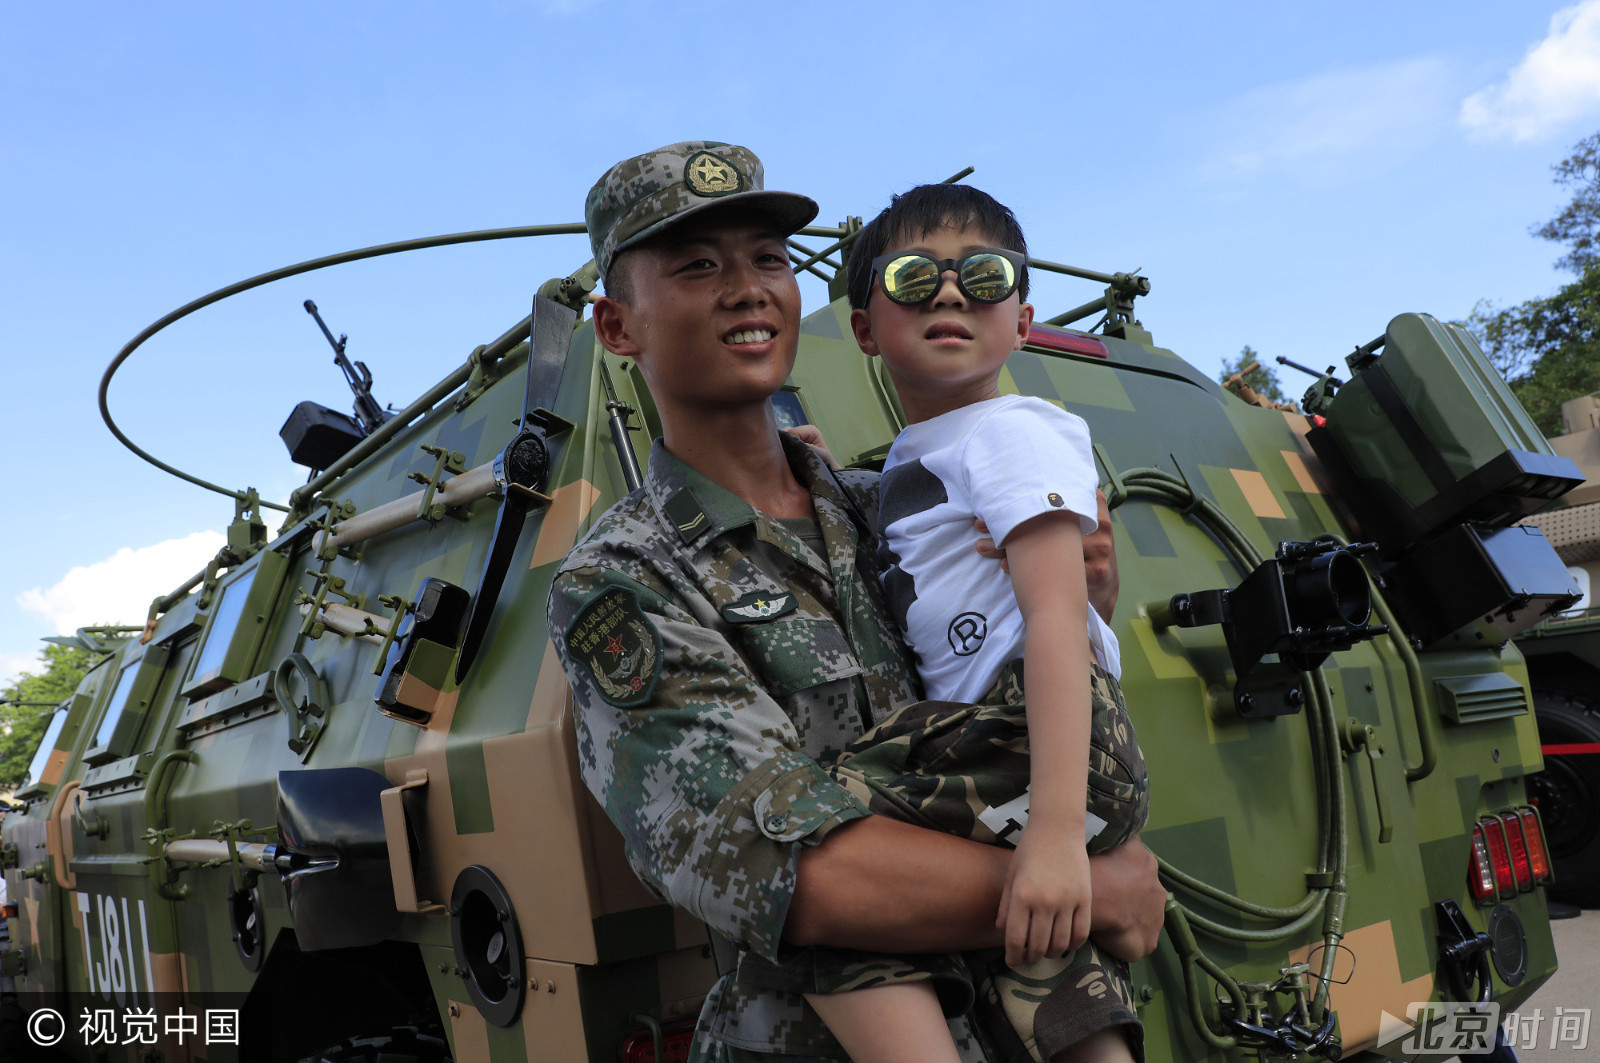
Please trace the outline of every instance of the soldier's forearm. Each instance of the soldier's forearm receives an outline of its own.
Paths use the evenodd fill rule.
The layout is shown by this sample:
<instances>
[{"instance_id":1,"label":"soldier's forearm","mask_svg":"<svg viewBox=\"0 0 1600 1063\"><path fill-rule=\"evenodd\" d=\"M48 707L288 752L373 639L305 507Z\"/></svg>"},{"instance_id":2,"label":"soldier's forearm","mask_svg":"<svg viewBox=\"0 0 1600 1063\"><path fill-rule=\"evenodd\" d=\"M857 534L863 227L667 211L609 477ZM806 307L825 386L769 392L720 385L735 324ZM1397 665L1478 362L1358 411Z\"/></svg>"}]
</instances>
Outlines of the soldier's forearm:
<instances>
[{"instance_id":1,"label":"soldier's forearm","mask_svg":"<svg viewBox=\"0 0 1600 1063\"><path fill-rule=\"evenodd\" d=\"M1010 851L915 826L881 816L868 816L835 829L823 842L801 854L795 892L785 922L784 939L794 945L822 945L901 953L952 951L1001 945L1003 933L994 925Z\"/></svg>"},{"instance_id":2,"label":"soldier's forearm","mask_svg":"<svg viewBox=\"0 0 1600 1063\"><path fill-rule=\"evenodd\" d=\"M794 945L823 945L893 953L956 951L1002 945L1003 933L994 925L1011 850L979 843L874 815L838 827L819 845L802 853L795 892L784 925L783 939ZM1110 953L1131 962L1153 953L1162 932L1166 892L1160 881L1156 858L1135 838L1109 852L1089 857L1093 892L1091 936Z\"/></svg>"}]
</instances>

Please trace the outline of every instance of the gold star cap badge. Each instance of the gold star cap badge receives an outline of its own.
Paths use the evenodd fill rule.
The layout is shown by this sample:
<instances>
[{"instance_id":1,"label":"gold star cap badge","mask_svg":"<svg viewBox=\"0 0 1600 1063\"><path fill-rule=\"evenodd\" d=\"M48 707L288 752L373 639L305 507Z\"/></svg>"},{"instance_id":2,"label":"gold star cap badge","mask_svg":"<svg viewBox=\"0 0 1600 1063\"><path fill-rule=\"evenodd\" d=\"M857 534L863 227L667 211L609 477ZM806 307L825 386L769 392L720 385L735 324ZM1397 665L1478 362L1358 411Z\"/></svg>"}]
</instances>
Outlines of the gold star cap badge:
<instances>
[{"instance_id":1,"label":"gold star cap badge","mask_svg":"<svg viewBox=\"0 0 1600 1063\"><path fill-rule=\"evenodd\" d=\"M685 181L691 190L702 196L720 196L732 194L745 190L746 185L743 176L734 164L710 152L702 151L694 154L686 161L684 169Z\"/></svg>"}]
</instances>

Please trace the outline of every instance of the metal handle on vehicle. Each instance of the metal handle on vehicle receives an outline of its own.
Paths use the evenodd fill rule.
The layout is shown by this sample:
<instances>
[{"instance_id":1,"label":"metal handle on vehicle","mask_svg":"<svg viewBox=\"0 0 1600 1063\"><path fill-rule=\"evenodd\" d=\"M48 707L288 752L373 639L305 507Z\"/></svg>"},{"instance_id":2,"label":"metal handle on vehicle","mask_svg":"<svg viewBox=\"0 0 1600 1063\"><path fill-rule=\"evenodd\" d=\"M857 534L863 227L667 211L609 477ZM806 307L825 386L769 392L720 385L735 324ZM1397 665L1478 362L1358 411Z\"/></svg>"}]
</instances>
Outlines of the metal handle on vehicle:
<instances>
[{"instance_id":1,"label":"metal handle on vehicle","mask_svg":"<svg viewBox=\"0 0 1600 1063\"><path fill-rule=\"evenodd\" d=\"M167 804L179 764L198 762L198 755L191 750L173 749L158 758L146 780L143 811L148 835L158 835L167 828ZM149 864L151 881L158 895L169 900L182 900L188 895L188 885L178 883L177 871L161 849L155 849L154 853L158 858Z\"/></svg>"},{"instance_id":2,"label":"metal handle on vehicle","mask_svg":"<svg viewBox=\"0 0 1600 1063\"><path fill-rule=\"evenodd\" d=\"M80 789L75 790L71 798L74 817L79 827L87 837L104 839L109 836L110 826L107 820L103 817L90 821L83 811L84 792Z\"/></svg>"},{"instance_id":3,"label":"metal handle on vehicle","mask_svg":"<svg viewBox=\"0 0 1600 1063\"><path fill-rule=\"evenodd\" d=\"M390 863L396 910L404 913L430 915L443 914L447 910L446 906L435 902L419 900L403 802L403 794L406 790L426 788L429 782L427 769L413 768L407 772L406 782L380 791L380 802Z\"/></svg>"},{"instance_id":4,"label":"metal handle on vehicle","mask_svg":"<svg viewBox=\"0 0 1600 1063\"><path fill-rule=\"evenodd\" d=\"M47 849L49 853L51 870L56 885L62 890L76 890L75 873L70 871L70 864L65 847L70 839L70 831L63 829L62 820L72 806L73 799L81 784L81 780L74 780L63 785L57 800L54 813L47 822Z\"/></svg>"}]
</instances>

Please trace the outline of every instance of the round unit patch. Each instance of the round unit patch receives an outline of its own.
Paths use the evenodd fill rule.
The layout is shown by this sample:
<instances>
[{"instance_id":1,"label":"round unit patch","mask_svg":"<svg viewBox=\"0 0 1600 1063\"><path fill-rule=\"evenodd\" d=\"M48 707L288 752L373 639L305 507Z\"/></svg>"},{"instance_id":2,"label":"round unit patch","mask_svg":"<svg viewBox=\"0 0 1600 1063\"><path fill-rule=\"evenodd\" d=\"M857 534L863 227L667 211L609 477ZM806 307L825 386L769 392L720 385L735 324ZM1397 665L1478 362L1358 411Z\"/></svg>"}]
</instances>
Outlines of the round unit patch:
<instances>
[{"instance_id":1,"label":"round unit patch","mask_svg":"<svg viewBox=\"0 0 1600 1063\"><path fill-rule=\"evenodd\" d=\"M636 707L649 701L660 672L661 646L659 635L639 605L637 597L631 590L612 586L596 596L578 612L567 632L568 649L574 659L586 670L603 699L620 708Z\"/></svg>"},{"instance_id":2,"label":"round unit patch","mask_svg":"<svg viewBox=\"0 0 1600 1063\"><path fill-rule=\"evenodd\" d=\"M701 196L724 196L745 190L744 177L732 163L713 153L701 151L691 156L686 162L684 168L684 179L690 190Z\"/></svg>"}]
</instances>

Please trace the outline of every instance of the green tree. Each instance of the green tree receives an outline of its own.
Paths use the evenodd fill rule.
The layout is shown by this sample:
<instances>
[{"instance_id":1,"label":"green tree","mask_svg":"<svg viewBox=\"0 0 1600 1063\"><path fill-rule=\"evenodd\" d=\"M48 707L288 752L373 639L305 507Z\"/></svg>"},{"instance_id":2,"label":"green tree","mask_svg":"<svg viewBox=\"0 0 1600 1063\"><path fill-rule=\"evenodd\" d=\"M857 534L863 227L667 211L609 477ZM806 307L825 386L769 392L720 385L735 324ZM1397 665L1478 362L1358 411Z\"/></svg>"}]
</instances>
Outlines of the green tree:
<instances>
[{"instance_id":1,"label":"green tree","mask_svg":"<svg viewBox=\"0 0 1600 1063\"><path fill-rule=\"evenodd\" d=\"M13 787L21 782L51 716L49 706L69 699L96 658L87 649L48 643L40 653L41 672L37 674L27 672L0 690L0 762L0 786Z\"/></svg>"},{"instance_id":2,"label":"green tree","mask_svg":"<svg viewBox=\"0 0 1600 1063\"><path fill-rule=\"evenodd\" d=\"M1556 217L1531 230L1536 236L1569 246L1568 254L1557 262L1557 266L1581 274L1600 257L1600 133L1595 133L1574 145L1572 155L1552 167L1557 185L1577 186L1573 199Z\"/></svg>"},{"instance_id":3,"label":"green tree","mask_svg":"<svg viewBox=\"0 0 1600 1063\"><path fill-rule=\"evenodd\" d=\"M1243 374L1243 382L1268 401L1280 403L1290 401L1283 391L1274 369L1261 363L1254 369ZM1253 362L1259 362L1261 356L1247 344L1242 349L1236 360L1225 364L1218 378L1218 383L1225 383L1230 377L1241 372Z\"/></svg>"},{"instance_id":4,"label":"green tree","mask_svg":"<svg viewBox=\"0 0 1600 1063\"><path fill-rule=\"evenodd\" d=\"M1562 434L1561 403L1600 388L1600 261L1587 265L1579 279L1550 295L1498 310L1476 307L1466 325L1479 337L1496 369L1506 376L1512 391L1545 435Z\"/></svg>"},{"instance_id":5,"label":"green tree","mask_svg":"<svg viewBox=\"0 0 1600 1063\"><path fill-rule=\"evenodd\" d=\"M1600 388L1600 132L1576 143L1570 156L1553 167L1558 185L1577 186L1572 200L1556 217L1532 230L1535 235L1567 245L1567 253L1556 264L1579 275L1552 295L1501 308L1481 300L1463 324L1479 338L1492 365L1505 377L1511 389L1545 435L1562 434L1561 403Z\"/></svg>"}]
</instances>

